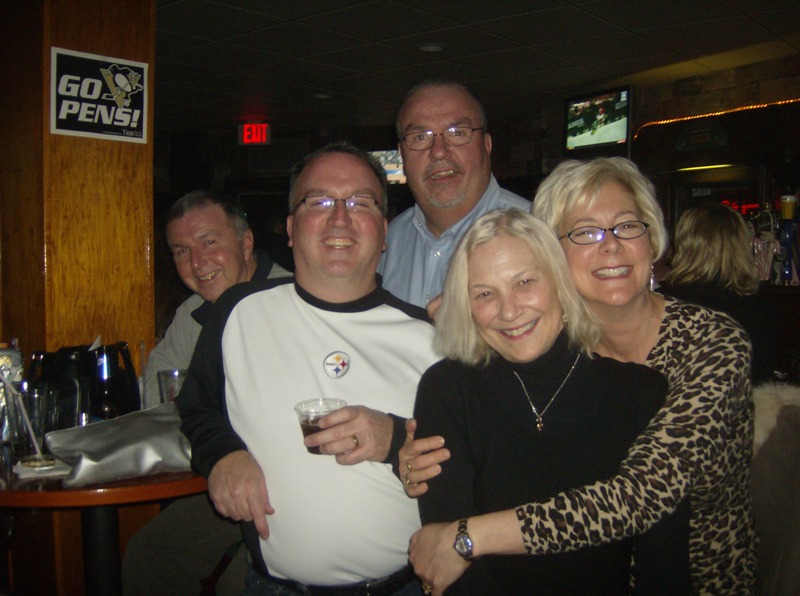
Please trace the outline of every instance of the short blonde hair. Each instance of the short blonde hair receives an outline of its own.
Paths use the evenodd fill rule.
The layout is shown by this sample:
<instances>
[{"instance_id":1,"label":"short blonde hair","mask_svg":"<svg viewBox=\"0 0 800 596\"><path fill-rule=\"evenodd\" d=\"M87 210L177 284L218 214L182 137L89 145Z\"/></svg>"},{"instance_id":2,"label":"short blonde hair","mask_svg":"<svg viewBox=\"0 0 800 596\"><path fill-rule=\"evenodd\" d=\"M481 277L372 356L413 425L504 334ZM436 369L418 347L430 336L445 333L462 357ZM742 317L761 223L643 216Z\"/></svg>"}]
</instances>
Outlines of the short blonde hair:
<instances>
[{"instance_id":1,"label":"short blonde hair","mask_svg":"<svg viewBox=\"0 0 800 596\"><path fill-rule=\"evenodd\" d=\"M596 199L602 187L609 182L617 182L631 191L636 208L640 213L641 220L649 225L647 232L651 247L653 261L657 261L665 252L668 242L668 237L663 218L663 213L655 197L654 185L642 174L634 163L627 159L619 157L599 158L587 161L570 160L560 163L546 179L540 184L533 202L531 210L534 215L545 222L560 236L570 230L562 229L566 215L575 208L591 206Z\"/></svg>"},{"instance_id":2,"label":"short blonde hair","mask_svg":"<svg viewBox=\"0 0 800 596\"><path fill-rule=\"evenodd\" d=\"M566 329L571 344L591 357L591 350L599 338L599 326L576 290L570 274L565 255L554 233L545 224L528 213L517 209L491 211L478 219L466 233L459 243L451 260L444 286L442 302L435 321L436 331L434 342L435 349L447 357L474 366L487 364L496 352L483 340L472 317L471 303L469 291L468 262L471 255L477 247L499 236L506 236L521 240L529 249L541 270L553 284L567 323Z\"/></svg>"},{"instance_id":3,"label":"short blonde hair","mask_svg":"<svg viewBox=\"0 0 800 596\"><path fill-rule=\"evenodd\" d=\"M674 286L695 284L710 285L731 290L740 295L751 295L757 293L760 281L753 257L751 242L752 236L740 214L725 204L707 202L691 208L684 212L677 224L673 244L674 252L670 260L670 269L664 279L665 283Z\"/></svg>"}]
</instances>

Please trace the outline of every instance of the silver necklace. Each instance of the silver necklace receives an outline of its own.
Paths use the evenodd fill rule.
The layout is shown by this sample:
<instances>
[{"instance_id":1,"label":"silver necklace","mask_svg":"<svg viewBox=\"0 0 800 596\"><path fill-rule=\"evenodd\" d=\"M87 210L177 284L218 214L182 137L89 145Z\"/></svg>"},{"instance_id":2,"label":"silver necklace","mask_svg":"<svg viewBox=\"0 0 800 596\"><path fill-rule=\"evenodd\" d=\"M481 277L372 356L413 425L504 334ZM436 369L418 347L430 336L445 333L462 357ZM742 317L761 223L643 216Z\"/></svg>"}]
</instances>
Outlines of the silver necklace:
<instances>
[{"instance_id":1,"label":"silver necklace","mask_svg":"<svg viewBox=\"0 0 800 596\"><path fill-rule=\"evenodd\" d=\"M531 399L524 383L516 371L512 371L519 382L529 403L533 413L536 418L536 427L539 432L543 430L543 417L558 395L570 377L576 366L580 358L581 354L579 353L561 384L550 399L541 413L538 412Z\"/></svg>"}]
</instances>

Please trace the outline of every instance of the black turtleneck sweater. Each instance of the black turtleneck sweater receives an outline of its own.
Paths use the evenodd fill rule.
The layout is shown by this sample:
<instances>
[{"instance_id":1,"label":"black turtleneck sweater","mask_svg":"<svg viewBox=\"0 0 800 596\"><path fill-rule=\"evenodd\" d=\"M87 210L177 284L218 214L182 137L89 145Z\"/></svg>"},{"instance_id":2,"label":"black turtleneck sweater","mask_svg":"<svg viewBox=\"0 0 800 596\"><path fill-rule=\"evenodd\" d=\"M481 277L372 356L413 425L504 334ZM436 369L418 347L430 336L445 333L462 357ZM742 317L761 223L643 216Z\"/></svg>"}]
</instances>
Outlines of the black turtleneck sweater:
<instances>
[{"instance_id":1,"label":"black turtleneck sweater","mask_svg":"<svg viewBox=\"0 0 800 596\"><path fill-rule=\"evenodd\" d=\"M487 367L471 367L448 359L438 362L425 373L419 385L415 410L419 437L442 435L452 455L443 466L442 474L430 482L428 492L420 498L421 520L425 523L451 521L472 515L508 509L613 475L637 435L645 428L667 394L667 382L661 374L641 365L582 355L572 374L542 418L543 430L537 431L536 418L514 371L519 375L540 415L570 370L577 355L562 332L549 352L530 363L516 364L496 356ZM633 540L626 540L574 552L541 556L490 556L477 559L447 594L623 594L628 591ZM664 544L658 554L667 576L672 561L681 560L674 572L688 576L687 516L678 531L680 545Z\"/></svg>"}]
</instances>

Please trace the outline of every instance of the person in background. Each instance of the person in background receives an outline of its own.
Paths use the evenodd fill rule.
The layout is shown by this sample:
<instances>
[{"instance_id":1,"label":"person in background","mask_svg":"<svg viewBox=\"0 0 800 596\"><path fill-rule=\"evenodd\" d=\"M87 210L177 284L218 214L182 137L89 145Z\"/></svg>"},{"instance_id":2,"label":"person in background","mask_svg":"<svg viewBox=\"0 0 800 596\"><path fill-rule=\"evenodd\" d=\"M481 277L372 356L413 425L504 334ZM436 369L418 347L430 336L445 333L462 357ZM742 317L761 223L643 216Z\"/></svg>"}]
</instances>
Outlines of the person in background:
<instances>
[{"instance_id":1,"label":"person in background","mask_svg":"<svg viewBox=\"0 0 800 596\"><path fill-rule=\"evenodd\" d=\"M383 278L383 287L403 300L423 307L441 292L450 258L459 239L479 216L491 210L510 208L529 209L530 202L500 187L491 172L492 141L484 108L470 90L460 83L449 80L430 80L418 84L409 90L398 112L396 125L403 166L416 205L393 219L388 229L387 247L378 269Z\"/></svg>"},{"instance_id":2,"label":"person in background","mask_svg":"<svg viewBox=\"0 0 800 596\"><path fill-rule=\"evenodd\" d=\"M565 256L551 229L528 213L516 209L491 212L478 219L459 243L450 266L437 319L434 347L448 358L429 368L420 381L415 408L420 435L443 435L453 455L442 475L419 500L422 523L462 520L465 536L469 531L467 517L512 507L525 498L541 498L615 474L630 445L662 404L667 392L666 378L645 366L593 356L591 349L599 337L598 325L580 298L569 275ZM630 586L630 561L634 540L627 540L546 558L487 556L473 560L465 574L448 590L448 594L625 594ZM646 538L656 541L657 556L637 557L636 585L641 594L667 593L680 594L689 591L687 511L672 529L661 523ZM457 551L466 560L471 560L468 551Z\"/></svg>"},{"instance_id":3,"label":"person in background","mask_svg":"<svg viewBox=\"0 0 800 596\"><path fill-rule=\"evenodd\" d=\"M220 514L245 522L245 537L253 561L246 594L415 594L421 590L407 562L407 540L420 523L416 503L407 498L388 461L404 441L403 420L382 412L410 416L419 377L437 358L432 347L433 329L423 309L401 301L380 287L376 269L385 246L387 181L382 166L368 154L346 143L328 145L306 157L291 170L288 230L295 261L295 279L256 281L230 289L219 301L201 333L178 403L184 433L191 441L193 466L208 478L210 496ZM320 396L341 398L351 404L320 419L324 430L303 438L292 406L298 401ZM310 454L306 447L319 447L321 455Z\"/></svg>"},{"instance_id":4,"label":"person in background","mask_svg":"<svg viewBox=\"0 0 800 596\"><path fill-rule=\"evenodd\" d=\"M754 262L751 244L752 235L741 215L730 207L717 202L706 202L684 211L677 224L673 241L673 253L668 263L669 268L658 291L682 300L695 303L729 314L744 328L751 340L753 349L752 378L754 385L775 379L774 372L785 369L784 356L781 352L782 329L774 308L759 292L760 279Z\"/></svg>"},{"instance_id":5,"label":"person in background","mask_svg":"<svg viewBox=\"0 0 800 596\"><path fill-rule=\"evenodd\" d=\"M286 215L279 213L268 213L265 225L266 230L263 238L258 238L263 246L274 260L278 264L287 270L293 272L294 268L294 264L291 249L288 245L288 235L286 231Z\"/></svg>"},{"instance_id":6,"label":"person in background","mask_svg":"<svg viewBox=\"0 0 800 596\"><path fill-rule=\"evenodd\" d=\"M158 370L187 369L199 334L217 298L226 290L237 283L292 275L274 263L266 252L253 249L253 235L245 216L237 204L208 191L198 190L184 195L173 204L167 215L166 237L179 277L194 294L180 305L164 337L150 353L144 370L145 396L143 407L153 407L160 403L157 375ZM218 566L233 558L232 562L217 582L217 594L239 594L243 588L246 565L244 549L237 556L231 557L242 540L240 526L216 514L206 494L178 499L135 534L127 545L123 562L123 589L126 596L161 594L197 594Z\"/></svg>"},{"instance_id":7,"label":"person in background","mask_svg":"<svg viewBox=\"0 0 800 596\"><path fill-rule=\"evenodd\" d=\"M532 209L559 237L575 286L600 325L601 335L593 350L599 355L648 366L668 377L669 391L666 402L629 451L615 476L511 509L468 518L474 557L490 554L526 554L539 556L572 551L641 534L688 498L690 509L689 554L693 593L753 594L755 566L755 538L749 482L753 443L753 407L751 402L750 343L745 331L728 315L650 291L652 264L663 254L668 240L652 183L627 158L599 158L588 161L562 161L538 188ZM411 544L411 560L417 574L439 593L463 573L466 563L452 547L458 529L455 524L430 524L421 529ZM409 442L399 453L404 483L420 495L428 488L418 486L441 471L439 452L432 452L434 436Z\"/></svg>"}]
</instances>

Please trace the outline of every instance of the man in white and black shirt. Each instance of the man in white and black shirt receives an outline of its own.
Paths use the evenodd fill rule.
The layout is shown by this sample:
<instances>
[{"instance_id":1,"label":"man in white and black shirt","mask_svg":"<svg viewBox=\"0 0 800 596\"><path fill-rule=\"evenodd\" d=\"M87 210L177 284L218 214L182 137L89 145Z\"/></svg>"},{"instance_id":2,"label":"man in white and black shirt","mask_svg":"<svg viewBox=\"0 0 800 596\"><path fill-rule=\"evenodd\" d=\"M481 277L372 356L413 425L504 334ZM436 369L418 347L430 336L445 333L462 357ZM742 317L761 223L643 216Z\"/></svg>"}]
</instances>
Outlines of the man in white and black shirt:
<instances>
[{"instance_id":1,"label":"man in white and black shirt","mask_svg":"<svg viewBox=\"0 0 800 596\"><path fill-rule=\"evenodd\" d=\"M399 594L420 591L407 565L407 541L419 524L416 502L407 498L388 461L405 438L401 417L411 416L419 376L437 359L431 345L433 330L423 310L397 299L381 288L375 271L385 246L386 179L381 167L365 153L347 144L332 144L310 155L295 168L291 177L289 232L295 260L295 278L238 285L222 295L203 329L178 404L183 421L182 429L191 441L193 463L209 480L209 493L219 513L251 524L248 545L255 561L247 583L250 590L282 589L302 593L333 588L339 593ZM303 439L292 405L315 396L345 399L350 405L322 419L325 430ZM308 454L306 446L319 446L323 455Z\"/></svg>"}]
</instances>

